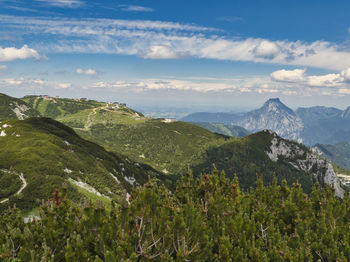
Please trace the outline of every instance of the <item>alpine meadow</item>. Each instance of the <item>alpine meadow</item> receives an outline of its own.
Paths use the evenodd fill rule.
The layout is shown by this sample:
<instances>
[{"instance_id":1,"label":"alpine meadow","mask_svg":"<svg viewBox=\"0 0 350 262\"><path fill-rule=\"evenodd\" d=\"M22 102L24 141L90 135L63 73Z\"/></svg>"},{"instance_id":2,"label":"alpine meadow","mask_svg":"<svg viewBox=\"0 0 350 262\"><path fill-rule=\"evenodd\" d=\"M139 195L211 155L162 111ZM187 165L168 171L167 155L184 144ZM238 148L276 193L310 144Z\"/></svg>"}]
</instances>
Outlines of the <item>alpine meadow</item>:
<instances>
[{"instance_id":1,"label":"alpine meadow","mask_svg":"<svg viewBox=\"0 0 350 262\"><path fill-rule=\"evenodd\" d=\"M341 262L350 261L350 38L349 2L342 0L281 1L253 0L220 1L102 0L0 0L0 261L22 262L31 261L105 262L134 261L300 261Z\"/></svg>"}]
</instances>

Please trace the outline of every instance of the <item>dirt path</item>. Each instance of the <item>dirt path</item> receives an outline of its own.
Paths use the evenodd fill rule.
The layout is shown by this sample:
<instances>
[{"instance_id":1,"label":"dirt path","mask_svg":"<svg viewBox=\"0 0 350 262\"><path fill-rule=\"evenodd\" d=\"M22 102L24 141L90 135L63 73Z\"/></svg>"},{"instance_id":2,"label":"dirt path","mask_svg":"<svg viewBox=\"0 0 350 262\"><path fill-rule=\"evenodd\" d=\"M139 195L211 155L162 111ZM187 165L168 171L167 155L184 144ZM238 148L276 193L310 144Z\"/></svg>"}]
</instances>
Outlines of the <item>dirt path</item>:
<instances>
[{"instance_id":1,"label":"dirt path","mask_svg":"<svg viewBox=\"0 0 350 262\"><path fill-rule=\"evenodd\" d=\"M93 110L88 116L88 118L86 124L84 125L84 129L87 130L90 128L93 122L92 123L91 117L92 115L96 115L97 114L96 110L100 108L93 108Z\"/></svg>"},{"instance_id":2,"label":"dirt path","mask_svg":"<svg viewBox=\"0 0 350 262\"><path fill-rule=\"evenodd\" d=\"M23 184L22 187L13 195L19 195L27 186L27 182L24 177L23 173L17 174L19 173L9 171L7 170L0 170L4 172L13 174L19 176L19 177L21 180ZM9 198L7 198L2 200L1 199L0 204L7 202L8 200L9 202Z\"/></svg>"},{"instance_id":3,"label":"dirt path","mask_svg":"<svg viewBox=\"0 0 350 262\"><path fill-rule=\"evenodd\" d=\"M119 113L116 111L108 109L108 106L102 106L100 107L93 108L93 110L88 116L88 118L84 126L84 128L74 128L76 129L85 130L89 130L93 123L93 121L91 119L92 116L97 114L97 112L96 112L98 109L103 110L114 113Z\"/></svg>"}]
</instances>

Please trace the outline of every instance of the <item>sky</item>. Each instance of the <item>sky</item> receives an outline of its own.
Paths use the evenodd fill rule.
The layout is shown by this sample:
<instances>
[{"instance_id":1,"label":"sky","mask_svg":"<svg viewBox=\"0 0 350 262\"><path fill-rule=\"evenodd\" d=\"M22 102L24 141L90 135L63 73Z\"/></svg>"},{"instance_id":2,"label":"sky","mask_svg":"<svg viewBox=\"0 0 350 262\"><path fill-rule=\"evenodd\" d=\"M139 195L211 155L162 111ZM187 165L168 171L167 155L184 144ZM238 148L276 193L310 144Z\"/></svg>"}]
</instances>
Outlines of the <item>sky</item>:
<instances>
[{"instance_id":1,"label":"sky","mask_svg":"<svg viewBox=\"0 0 350 262\"><path fill-rule=\"evenodd\" d=\"M85 97L98 100L123 102L142 111L243 111L259 107L267 98L278 97L291 108L321 105L344 109L350 105L350 1L336 1L311 0L305 1L259 0L179 0L175 1L153 0L31 0L0 0L0 92L19 97L31 94L43 94L65 97Z\"/></svg>"}]
</instances>

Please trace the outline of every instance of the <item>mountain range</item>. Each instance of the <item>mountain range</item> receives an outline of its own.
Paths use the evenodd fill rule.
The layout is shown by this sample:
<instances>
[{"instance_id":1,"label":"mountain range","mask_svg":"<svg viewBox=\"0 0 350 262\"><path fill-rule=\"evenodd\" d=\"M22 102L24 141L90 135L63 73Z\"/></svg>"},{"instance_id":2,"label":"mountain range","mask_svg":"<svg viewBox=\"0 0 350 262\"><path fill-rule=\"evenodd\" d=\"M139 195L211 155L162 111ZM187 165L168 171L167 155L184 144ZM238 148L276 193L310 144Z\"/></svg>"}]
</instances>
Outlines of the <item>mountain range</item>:
<instances>
[{"instance_id":1,"label":"mountain range","mask_svg":"<svg viewBox=\"0 0 350 262\"><path fill-rule=\"evenodd\" d=\"M182 119L184 121L197 122L195 121L221 123L241 126L251 132L255 132L266 129L272 130L282 137L288 139L294 140L308 145L321 144L332 144L350 141L350 107L344 110L342 110L331 107L318 106L306 108L299 108L295 111L285 105L276 97L265 102L261 108L243 114L225 113L209 113L191 114Z\"/></svg>"},{"instance_id":2,"label":"mountain range","mask_svg":"<svg viewBox=\"0 0 350 262\"><path fill-rule=\"evenodd\" d=\"M22 106L30 109L24 120L9 109L0 124L0 177L1 185L12 185L12 187L0 186L0 202L1 208L14 204L24 210L30 210L36 207L42 199L48 199L55 188L67 187L70 198L76 202L85 197L94 201L99 200L110 204L112 200L121 205L127 201L129 192L138 184L143 184L153 177L169 188L173 188L177 179L190 168L196 176L216 169L225 171L227 177L233 178L237 176L243 189L255 188L257 175L262 177L268 185L276 177L279 182L285 180L291 185L299 180L305 192L309 193L315 183L334 185L336 194L341 197L344 191L332 165L301 144L281 138L277 133L265 130L240 138L213 133L197 125L171 119L154 119L143 115L129 108L124 104L72 99L37 96L30 96L22 99ZM16 98L1 95L0 99L6 99L8 105L18 102Z\"/></svg>"}]
</instances>

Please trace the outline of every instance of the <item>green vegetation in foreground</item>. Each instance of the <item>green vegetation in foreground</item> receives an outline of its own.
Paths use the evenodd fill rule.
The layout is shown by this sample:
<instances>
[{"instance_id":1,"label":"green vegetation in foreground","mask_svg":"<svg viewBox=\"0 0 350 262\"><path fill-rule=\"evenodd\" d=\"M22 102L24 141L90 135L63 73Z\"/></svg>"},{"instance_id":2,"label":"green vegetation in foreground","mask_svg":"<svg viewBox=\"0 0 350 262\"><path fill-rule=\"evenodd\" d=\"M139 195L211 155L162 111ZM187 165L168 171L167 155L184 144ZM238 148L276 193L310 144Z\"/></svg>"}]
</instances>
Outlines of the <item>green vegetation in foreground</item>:
<instances>
[{"instance_id":1,"label":"green vegetation in foreground","mask_svg":"<svg viewBox=\"0 0 350 262\"><path fill-rule=\"evenodd\" d=\"M349 261L350 255L350 200L347 194L342 201L334 196L334 190L329 187L322 189L316 184L310 196L303 193L299 184L288 187L284 181L280 186L275 179L271 186L264 186L260 178L257 183L257 188L246 193L241 191L237 179L231 181L215 170L211 175L205 175L195 180L189 172L178 181L176 190L172 193L163 186L159 186L152 180L132 193L130 205L114 206L108 212L101 203L91 204L87 202L77 205L64 198L62 199L56 195L51 201L40 208L40 220L24 223L19 211L15 209L9 209L0 216L0 261L94 261L98 262L131 261L299 261Z\"/></svg>"},{"instance_id":2,"label":"green vegetation in foreground","mask_svg":"<svg viewBox=\"0 0 350 262\"><path fill-rule=\"evenodd\" d=\"M24 102L20 99L19 99L5 95L0 93L0 120L9 119L24 119L28 117L39 116L39 113Z\"/></svg>"},{"instance_id":3,"label":"green vegetation in foreground","mask_svg":"<svg viewBox=\"0 0 350 262\"><path fill-rule=\"evenodd\" d=\"M111 208L111 199L106 197L107 196L99 196L85 189L75 185L72 186L75 187L78 192L82 194L85 198L89 200L93 203L101 202L104 206L106 209L110 210Z\"/></svg>"},{"instance_id":4,"label":"green vegetation in foreground","mask_svg":"<svg viewBox=\"0 0 350 262\"><path fill-rule=\"evenodd\" d=\"M202 127L214 133L216 133L228 136L237 137L242 137L246 136L250 134L250 132L244 128L236 125L230 124L215 123L203 122L191 122L191 123Z\"/></svg>"},{"instance_id":5,"label":"green vegetation in foreground","mask_svg":"<svg viewBox=\"0 0 350 262\"><path fill-rule=\"evenodd\" d=\"M126 191L131 191L132 185L125 179L130 177L137 183L142 184L148 180L148 175L161 178L165 177L148 166L130 161L126 157L107 152L100 146L81 138L70 128L54 120L47 118L30 118L22 121L16 120L2 121L1 131L4 131L6 135L0 137L0 170L7 170L0 173L0 200L9 196L9 201L0 204L0 210L14 204L26 212L39 205L43 199L47 199L55 189L65 183L69 190L68 197L74 201L78 201L88 194L82 194L83 190L77 190L77 186L73 186L69 179L82 182L92 187L105 196L120 202L125 202ZM14 194L24 183L12 172L22 173L27 183L27 187L18 195ZM166 183L172 178L168 176L162 180ZM4 187L10 183L11 187ZM115 178L119 180L118 184Z\"/></svg>"},{"instance_id":6,"label":"green vegetation in foreground","mask_svg":"<svg viewBox=\"0 0 350 262\"><path fill-rule=\"evenodd\" d=\"M0 203L1 201L1 200L7 198L12 195L16 193L21 187L22 184L20 178L16 175L12 173L3 171L0 170Z\"/></svg>"}]
</instances>

